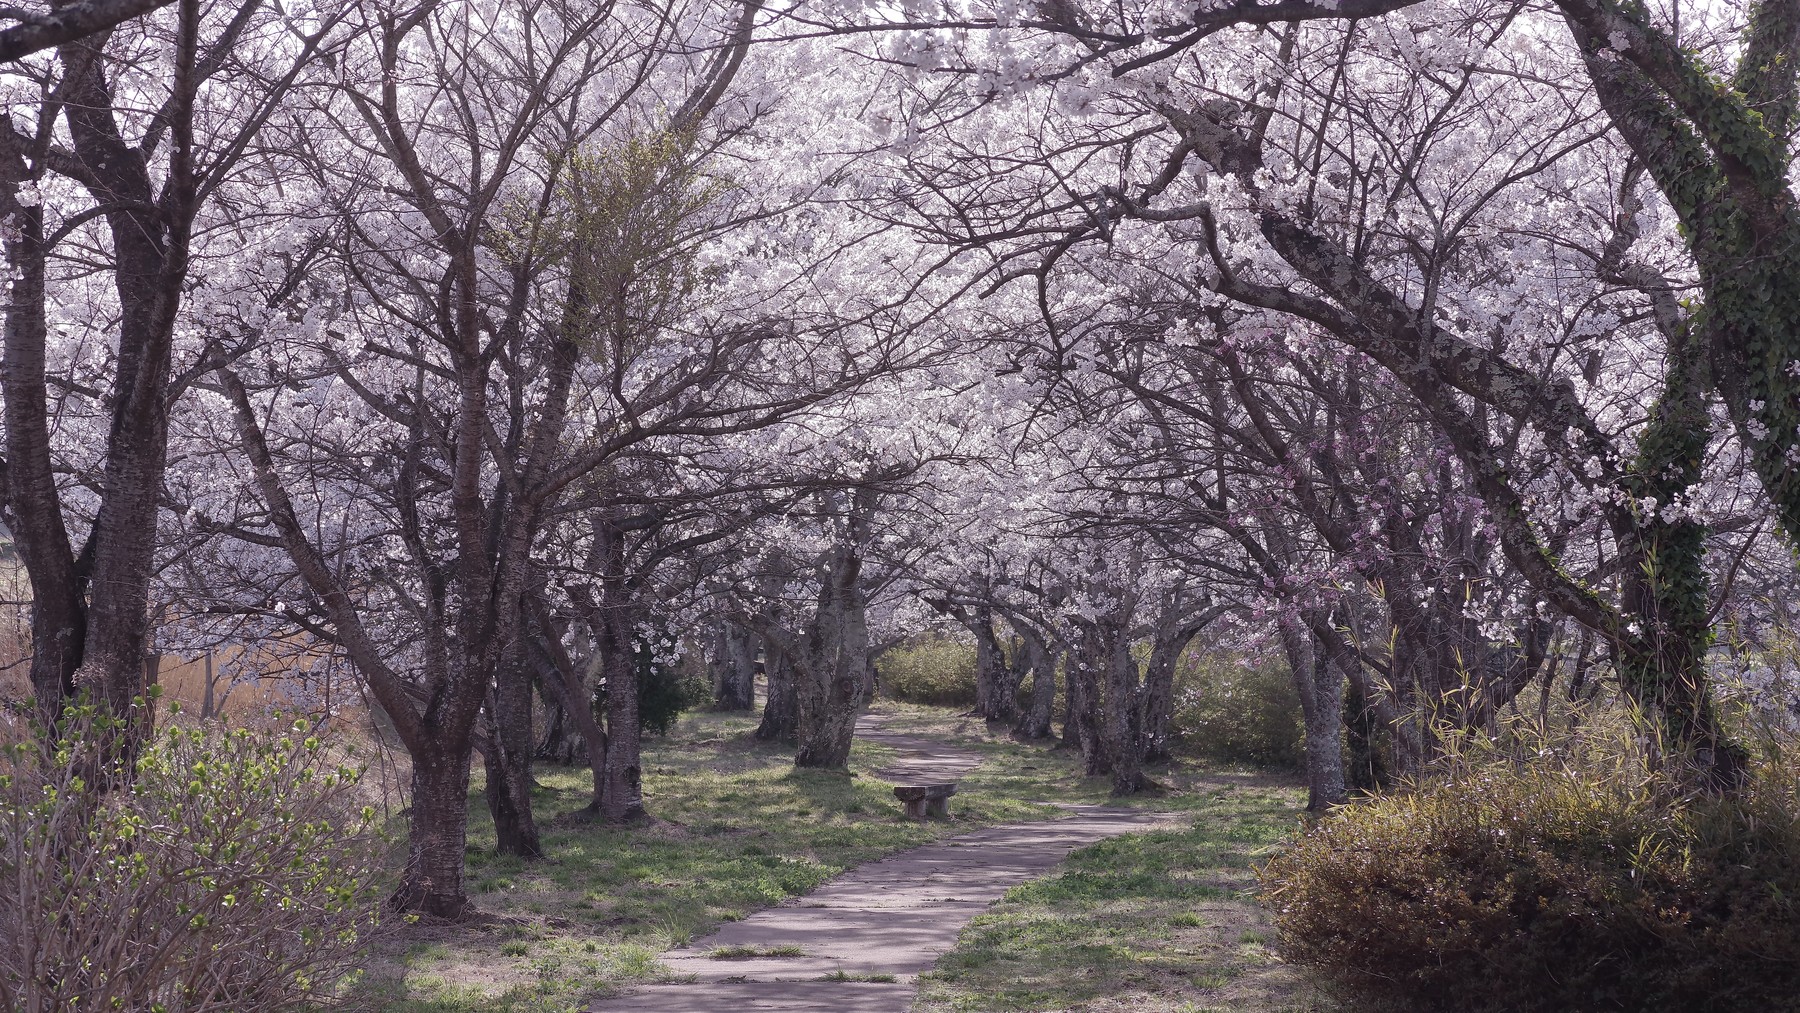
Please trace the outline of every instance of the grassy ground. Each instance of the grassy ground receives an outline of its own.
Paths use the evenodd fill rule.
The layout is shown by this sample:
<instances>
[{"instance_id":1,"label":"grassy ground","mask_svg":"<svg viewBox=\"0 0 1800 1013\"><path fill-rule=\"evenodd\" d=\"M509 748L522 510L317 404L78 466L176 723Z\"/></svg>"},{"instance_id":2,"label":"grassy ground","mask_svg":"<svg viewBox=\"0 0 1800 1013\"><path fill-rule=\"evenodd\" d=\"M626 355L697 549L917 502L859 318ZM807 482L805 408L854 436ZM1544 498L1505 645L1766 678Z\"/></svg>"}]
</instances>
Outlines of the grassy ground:
<instances>
[{"instance_id":1,"label":"grassy ground","mask_svg":"<svg viewBox=\"0 0 1800 1013\"><path fill-rule=\"evenodd\" d=\"M867 775L892 757L890 750L860 742L851 755L854 776L793 769L790 749L754 742L751 718L703 714L683 718L669 736L646 742L644 785L653 825L624 829L599 826L578 813L591 797L586 769L540 767L534 801L549 860L530 863L494 855L492 830L479 789L472 793L468 878L480 915L470 925L401 927L380 944L352 999L357 1008L398 1013L547 1013L581 1008L585 1000L659 976L655 955L725 922L807 891L848 868L887 854L989 824L1049 818L1055 811L1020 799L1060 797L1054 777L1028 793L977 777L963 784L952 820L921 822L904 819L888 785ZM994 745L993 752L1012 754L1017 767L1036 749ZM1049 759L1038 767L1047 774L1065 773L1066 763Z\"/></svg>"},{"instance_id":2,"label":"grassy ground","mask_svg":"<svg viewBox=\"0 0 1800 1013\"><path fill-rule=\"evenodd\" d=\"M1293 1013L1329 1009L1296 970L1280 963L1270 950L1273 930L1267 914L1254 902L1254 867L1294 828L1305 797L1299 790L1258 776L1163 775L1185 790L1162 800L1163 807L1193 812L1193 827L1119 837L1076 852L1053 876L1018 887L964 930L958 946L924 979L915 1013L1058 1010L1062 1011L1156 1013Z\"/></svg>"},{"instance_id":3,"label":"grassy ground","mask_svg":"<svg viewBox=\"0 0 1800 1013\"><path fill-rule=\"evenodd\" d=\"M960 781L951 821L922 823L904 819L887 785L868 775L891 759L891 750L859 741L852 754L853 776L793 769L790 749L754 742L752 718L710 714L685 716L667 737L646 741L644 784L653 825L624 829L599 826L578 813L590 798L587 771L540 766L535 802L549 860L530 863L497 856L479 785L472 795L468 880L480 916L465 925L400 927L379 945L351 999L359 1010L407 1013L555 1013L581 1009L587 1000L664 975L655 955L755 910L782 903L859 863L992 823L1050 818L1056 811L1036 801L1106 802L1107 780L1082 778L1074 753L1018 743L950 710L885 703L875 709L895 731L947 741L983 754L984 764ZM1299 794L1253 772L1159 773L1174 791L1129 803L1164 810L1193 810L1210 830L1125 838L1079 854L1070 872L1050 882L1102 872L1108 863L1154 862L1176 841L1186 882L1217 882L1220 896L1163 895L1147 888L1171 866L1100 878L1101 892L1029 886L973 928L930 986L922 1010L1061 1009L1119 987L1165 986L1200 963L1235 983L1267 980L1284 997L1285 979L1264 948L1237 939L1267 925L1238 891L1248 885L1247 863L1293 825ZM992 919L1097 917L1086 942L1071 928L1061 943L1032 935L1021 962L984 935ZM1029 1000L1001 979L1058 962L1034 979ZM1229 921L1232 945L1187 953ZM1229 1008L1260 1012L1296 1007L1281 1000ZM1169 941L1181 949L1153 960L1142 954ZM1169 923L1195 917L1209 920L1202 926Z\"/></svg>"}]
</instances>

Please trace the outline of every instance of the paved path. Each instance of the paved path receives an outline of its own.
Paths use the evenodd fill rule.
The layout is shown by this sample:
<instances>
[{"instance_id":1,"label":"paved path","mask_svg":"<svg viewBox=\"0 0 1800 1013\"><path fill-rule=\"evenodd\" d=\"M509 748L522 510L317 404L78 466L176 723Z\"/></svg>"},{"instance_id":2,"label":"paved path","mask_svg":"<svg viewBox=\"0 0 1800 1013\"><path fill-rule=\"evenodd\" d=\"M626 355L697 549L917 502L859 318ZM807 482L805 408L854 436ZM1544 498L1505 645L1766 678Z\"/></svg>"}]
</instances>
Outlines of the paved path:
<instances>
[{"instance_id":1,"label":"paved path","mask_svg":"<svg viewBox=\"0 0 1800 1013\"><path fill-rule=\"evenodd\" d=\"M858 718L855 733L857 739L882 745L896 750L898 754L893 764L874 771L876 777L897 784L917 784L955 782L982 762L979 755L938 741L887 730L885 717L865 713Z\"/></svg>"},{"instance_id":2,"label":"paved path","mask_svg":"<svg viewBox=\"0 0 1800 1013\"><path fill-rule=\"evenodd\" d=\"M1070 816L1045 823L994 827L937 842L858 867L782 907L763 910L660 958L680 975L694 977L691 982L646 987L628 995L595 1004L594 1013L748 1013L906 1013L912 1001L916 976L932 967L939 956L953 948L960 931L976 915L1012 887L1045 874L1073 850L1109 837L1161 825L1170 817L1100 806L1066 806ZM858 735L902 751L897 763L876 773L884 779L902 783L954 780L979 763L979 756L932 741L887 732L865 717ZM719 947L799 948L801 957L720 960L707 955ZM892 976L891 982L825 980L826 975L855 977Z\"/></svg>"}]
</instances>

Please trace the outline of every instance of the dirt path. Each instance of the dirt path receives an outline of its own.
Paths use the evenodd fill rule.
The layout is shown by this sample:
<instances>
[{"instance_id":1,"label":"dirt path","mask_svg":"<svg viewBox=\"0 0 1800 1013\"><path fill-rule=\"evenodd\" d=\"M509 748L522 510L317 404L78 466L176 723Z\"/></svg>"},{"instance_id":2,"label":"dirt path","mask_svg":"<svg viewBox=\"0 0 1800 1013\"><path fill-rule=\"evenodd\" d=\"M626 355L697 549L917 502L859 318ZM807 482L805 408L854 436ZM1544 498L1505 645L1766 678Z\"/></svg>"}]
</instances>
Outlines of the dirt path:
<instances>
[{"instance_id":1,"label":"dirt path","mask_svg":"<svg viewBox=\"0 0 1800 1013\"><path fill-rule=\"evenodd\" d=\"M941 841L859 867L782 907L764 910L660 957L680 975L692 975L694 981L649 987L592 1006L595 1013L749 1013L906 1013L912 1002L915 978L951 949L964 925L1010 888L1047 873L1071 851L1106 838L1164 824L1170 818L1133 810L1093 806L1067 806L1070 816L1045 823L993 827ZM884 780L905 784L955 780L979 763L979 756L935 741L888 732L866 716L858 726L858 736L901 751L896 763L877 772ZM716 959L709 954L721 948L798 954L793 956Z\"/></svg>"}]
</instances>

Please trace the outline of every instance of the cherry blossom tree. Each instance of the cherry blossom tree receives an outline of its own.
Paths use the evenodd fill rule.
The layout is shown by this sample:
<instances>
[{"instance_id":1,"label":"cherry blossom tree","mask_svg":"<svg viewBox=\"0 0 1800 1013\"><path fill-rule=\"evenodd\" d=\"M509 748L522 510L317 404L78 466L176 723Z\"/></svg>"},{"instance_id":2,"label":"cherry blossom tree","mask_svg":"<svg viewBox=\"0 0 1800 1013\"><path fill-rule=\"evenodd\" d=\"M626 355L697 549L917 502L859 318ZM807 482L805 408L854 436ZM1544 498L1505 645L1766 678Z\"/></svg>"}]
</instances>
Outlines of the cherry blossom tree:
<instances>
[{"instance_id":1,"label":"cherry blossom tree","mask_svg":"<svg viewBox=\"0 0 1800 1013\"><path fill-rule=\"evenodd\" d=\"M892 213L935 241L990 257L997 285L1035 286L1056 361L1078 351L1079 320L1107 304L1115 273L1090 268L1124 251L1190 292L1190 321L1222 298L1306 322L1376 363L1404 386L1466 474L1485 507L1499 551L1549 608L1577 619L1605 642L1626 689L1711 784L1734 783L1742 754L1720 728L1703 672L1708 617L1704 519L1690 512L1714 423L1702 346L1675 294L1693 270L1672 230L1651 230L1644 154L1609 131L1628 132L1582 79L1585 56L1550 24L1511 4L1411 5L1388 19L1345 21L1391 7L1288 4L1101 12L1058 3L1031 20L1009 10L970 10L962 20L867 25L895 35L880 55L898 66L890 106L912 137L943 139L891 162L898 182ZM1619 552L1616 588L1583 581L1539 522L1543 508L1599 511ZM1519 441L1556 461L1559 492L1546 501L1505 460ZM1648 389L1608 369L1649 360L1661 363L1660 384ZM1640 396L1656 399L1655 412L1632 411Z\"/></svg>"},{"instance_id":2,"label":"cherry blossom tree","mask_svg":"<svg viewBox=\"0 0 1800 1013\"><path fill-rule=\"evenodd\" d=\"M159 518L171 414L199 374L200 342L182 317L193 273L234 255L235 202L280 160L260 147L261 133L306 70L339 44L347 12L326 6L299 20L252 4L204 5L194 0L162 16L107 33L105 26L155 5L76 4L5 30L12 59L55 45L55 56L8 64L5 79L13 110L0 126L0 208L12 282L5 320L5 516L33 587L32 685L47 717L80 687L117 714L135 713L138 733L147 726L151 708L132 704L148 694L149 594L157 563Z\"/></svg>"}]
</instances>

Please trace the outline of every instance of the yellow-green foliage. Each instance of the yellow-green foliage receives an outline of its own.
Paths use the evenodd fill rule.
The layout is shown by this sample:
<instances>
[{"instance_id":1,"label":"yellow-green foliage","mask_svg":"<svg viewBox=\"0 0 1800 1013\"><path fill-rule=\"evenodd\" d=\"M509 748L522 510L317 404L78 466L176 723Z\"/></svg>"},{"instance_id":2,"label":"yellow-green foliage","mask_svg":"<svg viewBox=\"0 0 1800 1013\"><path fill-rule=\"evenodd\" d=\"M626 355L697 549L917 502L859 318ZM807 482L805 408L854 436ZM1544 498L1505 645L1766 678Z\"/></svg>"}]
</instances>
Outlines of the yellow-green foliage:
<instances>
[{"instance_id":1,"label":"yellow-green foliage","mask_svg":"<svg viewBox=\"0 0 1800 1013\"><path fill-rule=\"evenodd\" d=\"M1238 654L1195 650L1184 656L1177 669L1172 728L1182 752L1221 762L1297 768L1303 755L1303 728L1300 705L1286 666L1278 660L1266 660L1246 665Z\"/></svg>"},{"instance_id":2,"label":"yellow-green foliage","mask_svg":"<svg viewBox=\"0 0 1800 1013\"><path fill-rule=\"evenodd\" d=\"M1287 958L1313 966L1357 1004L1426 1012L1623 1011L1800 1010L1800 798L1793 765L1766 761L1740 794L1727 798L1687 795L1667 776L1650 773L1633 760L1579 753L1521 762L1493 759L1459 762L1452 774L1417 789L1338 810L1266 867L1263 874Z\"/></svg>"},{"instance_id":3,"label":"yellow-green foliage","mask_svg":"<svg viewBox=\"0 0 1800 1013\"><path fill-rule=\"evenodd\" d=\"M876 666L881 692L886 696L908 702L944 706L965 706L974 704L976 694L975 677L976 667L974 645L947 637L928 636L881 654Z\"/></svg>"},{"instance_id":4,"label":"yellow-green foliage","mask_svg":"<svg viewBox=\"0 0 1800 1013\"><path fill-rule=\"evenodd\" d=\"M512 203L500 216L505 223L491 237L501 257L511 263L534 261L560 267L568 283L562 328L577 339L590 356L605 363L628 361L657 339L663 328L690 307L707 276L696 264L696 254L705 237L728 215L726 196L734 190L729 181L709 170L692 134L664 129L610 144L595 143L565 154L558 165L559 182L546 206Z\"/></svg>"},{"instance_id":5,"label":"yellow-green foliage","mask_svg":"<svg viewBox=\"0 0 1800 1013\"><path fill-rule=\"evenodd\" d=\"M51 741L18 744L0 757L0 1009L78 1012L122 1009L244 1013L311 1008L353 968L361 941L376 923L376 873L384 847L366 830L373 816L357 804L358 771L339 765L302 723L279 733L172 728L145 746L130 777L121 777L102 756L117 724L87 708L76 708Z\"/></svg>"}]
</instances>

